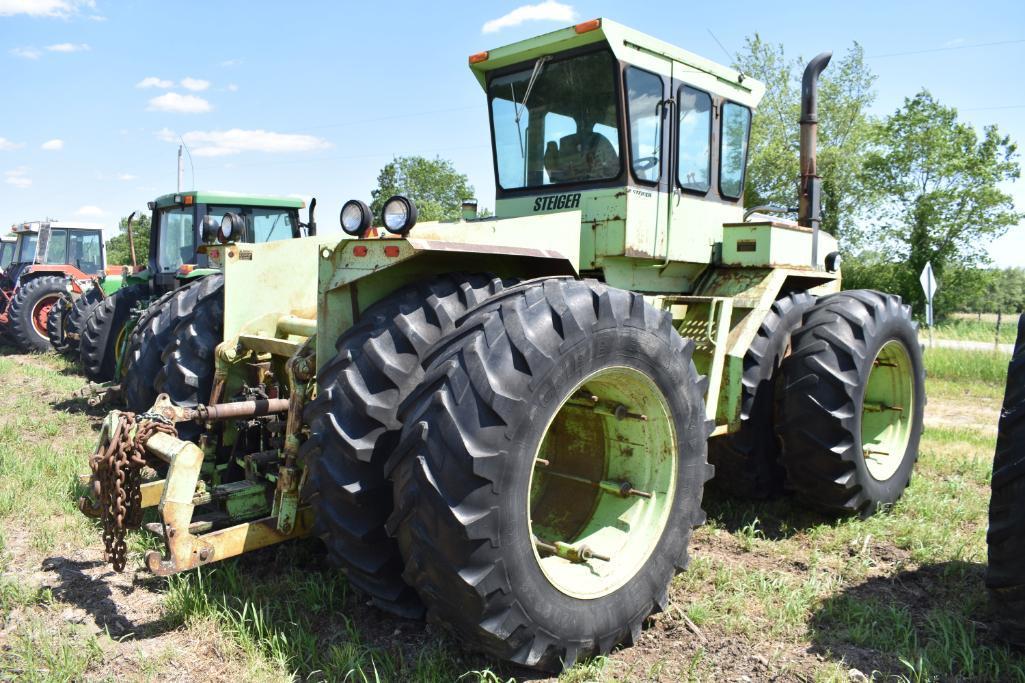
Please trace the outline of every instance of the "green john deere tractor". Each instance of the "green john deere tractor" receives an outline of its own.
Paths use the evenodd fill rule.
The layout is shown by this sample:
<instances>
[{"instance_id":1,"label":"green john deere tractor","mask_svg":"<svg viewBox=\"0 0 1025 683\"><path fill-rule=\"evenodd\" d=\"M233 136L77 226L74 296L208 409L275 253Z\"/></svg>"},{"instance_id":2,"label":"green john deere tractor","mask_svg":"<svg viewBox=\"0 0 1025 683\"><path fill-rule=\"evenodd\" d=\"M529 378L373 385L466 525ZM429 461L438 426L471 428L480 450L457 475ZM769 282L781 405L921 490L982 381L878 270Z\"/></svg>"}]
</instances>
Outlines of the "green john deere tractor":
<instances>
[{"instance_id":1,"label":"green john deere tractor","mask_svg":"<svg viewBox=\"0 0 1025 683\"><path fill-rule=\"evenodd\" d=\"M240 242L267 242L298 237L316 223L300 223L298 211L306 205L302 199L194 191L162 195L148 204L152 213L150 247L146 269L128 277L125 287L112 296L83 301L80 353L84 373L91 382L104 383L100 388L106 395L122 390L130 406L149 407L155 397L162 352L175 325L206 312L194 310L189 296L219 299L222 286L218 268L212 264L204 242L216 243L221 216L230 212L242 217L245 224L237 238ZM203 284L198 283L211 275L216 277Z\"/></svg>"},{"instance_id":2,"label":"green john deere tractor","mask_svg":"<svg viewBox=\"0 0 1025 683\"><path fill-rule=\"evenodd\" d=\"M157 506L160 522L147 525L164 543L145 558L157 575L186 570L312 532L322 538L333 561L381 608L406 616L433 615L469 647L528 667L557 670L637 639L646 616L666 606L670 579L687 565L690 530L703 522L702 493L714 470L707 457L711 445L726 477L750 469L765 487L783 485L811 506L841 514L870 514L900 498L916 460L925 398L921 352L909 309L897 296L871 291L841 291L836 239L819 230L820 182L815 168L816 84L828 54L809 63L803 90L798 222L745 211L742 202L749 127L764 86L742 74L608 20L598 19L470 57L470 67L489 103L497 190L495 218L416 224L416 206L405 196L386 201L377 228L365 202L346 202L339 219L352 240L319 238L223 247L223 340L207 358L207 402L184 406L163 393L145 415L109 414L92 465L96 498L81 500L82 512L103 518L109 560L124 567L124 520L140 520L143 508ZM181 361L198 330L179 327L164 356L164 372L188 378ZM149 459L166 477L142 482L138 464ZM130 484L129 507L107 483L125 476ZM313 256L318 271L296 265Z\"/></svg>"}]
</instances>

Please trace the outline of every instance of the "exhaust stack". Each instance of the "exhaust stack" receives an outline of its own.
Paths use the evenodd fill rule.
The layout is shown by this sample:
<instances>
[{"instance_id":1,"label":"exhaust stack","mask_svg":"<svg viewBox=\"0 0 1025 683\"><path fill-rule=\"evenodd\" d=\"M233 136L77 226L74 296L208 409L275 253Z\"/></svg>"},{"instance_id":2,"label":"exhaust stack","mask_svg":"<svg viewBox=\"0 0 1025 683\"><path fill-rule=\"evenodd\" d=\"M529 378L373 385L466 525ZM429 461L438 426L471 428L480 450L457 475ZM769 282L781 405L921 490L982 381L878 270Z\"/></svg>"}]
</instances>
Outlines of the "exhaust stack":
<instances>
[{"instance_id":1,"label":"exhaust stack","mask_svg":"<svg viewBox=\"0 0 1025 683\"><path fill-rule=\"evenodd\" d=\"M821 179L817 173L817 116L818 80L821 73L827 66L831 58L831 52L823 52L814 58L807 64L802 78L800 132L800 167L798 223L802 226L811 227L813 232L812 247L812 267L818 266L818 235L821 219Z\"/></svg>"}]
</instances>

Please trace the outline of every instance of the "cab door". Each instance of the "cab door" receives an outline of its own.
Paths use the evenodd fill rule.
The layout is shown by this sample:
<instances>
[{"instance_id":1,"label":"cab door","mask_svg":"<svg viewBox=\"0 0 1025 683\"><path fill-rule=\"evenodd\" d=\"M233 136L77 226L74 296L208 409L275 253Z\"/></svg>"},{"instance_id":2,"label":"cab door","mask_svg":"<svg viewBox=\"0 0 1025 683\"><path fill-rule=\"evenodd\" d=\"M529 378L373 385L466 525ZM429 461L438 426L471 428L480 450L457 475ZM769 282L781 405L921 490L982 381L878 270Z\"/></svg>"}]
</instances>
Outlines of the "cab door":
<instances>
[{"instance_id":1,"label":"cab door","mask_svg":"<svg viewBox=\"0 0 1025 683\"><path fill-rule=\"evenodd\" d=\"M667 150L667 124L671 107L668 101L668 79L659 74L630 64L624 71L627 128L629 149L628 161L629 165L627 249L658 259L665 251L670 179Z\"/></svg>"}]
</instances>

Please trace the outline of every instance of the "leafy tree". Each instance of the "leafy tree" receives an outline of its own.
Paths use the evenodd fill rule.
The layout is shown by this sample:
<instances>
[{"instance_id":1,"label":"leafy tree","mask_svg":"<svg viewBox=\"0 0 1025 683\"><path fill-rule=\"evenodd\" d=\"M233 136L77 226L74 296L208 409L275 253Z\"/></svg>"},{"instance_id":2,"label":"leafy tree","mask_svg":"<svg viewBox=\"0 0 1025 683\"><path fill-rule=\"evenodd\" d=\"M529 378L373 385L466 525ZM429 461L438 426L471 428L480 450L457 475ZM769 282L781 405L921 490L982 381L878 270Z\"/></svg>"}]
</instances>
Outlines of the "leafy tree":
<instances>
[{"instance_id":1,"label":"leafy tree","mask_svg":"<svg viewBox=\"0 0 1025 683\"><path fill-rule=\"evenodd\" d=\"M849 244L856 242L859 235L856 220L859 211L864 210L870 197L865 188L861 171L871 138L871 120L867 112L875 98L873 86L876 77L866 65L862 47L855 42L845 55L834 58L821 76L819 93L818 170L823 179L823 229ZM757 34L748 38L736 65L739 70L765 83L768 87L752 126L745 196L746 207L769 203L796 207L799 172L800 85L804 65L802 60L788 58L782 45L767 43Z\"/></svg>"},{"instance_id":2,"label":"leafy tree","mask_svg":"<svg viewBox=\"0 0 1025 683\"><path fill-rule=\"evenodd\" d=\"M868 154L864 168L864 182L878 202L868 235L900 266L897 291L921 313L924 309L924 296L917 278L927 262L931 262L944 298L936 302L939 314L956 302L961 279L971 279L970 269L987 261L986 246L1024 216L1016 211L1011 197L999 189L1001 183L1019 178L1016 146L994 126L986 126L980 136L970 124L958 120L956 109L941 105L924 89L874 128L874 149Z\"/></svg>"},{"instance_id":3,"label":"leafy tree","mask_svg":"<svg viewBox=\"0 0 1025 683\"><path fill-rule=\"evenodd\" d=\"M107 263L111 265L131 265L131 259L127 231L127 217L123 217L119 224L119 234L106 241L106 253ZM150 226L150 217L147 213L138 214L132 224L132 230L137 262L143 268L147 261L149 250Z\"/></svg>"},{"instance_id":4,"label":"leafy tree","mask_svg":"<svg viewBox=\"0 0 1025 683\"><path fill-rule=\"evenodd\" d=\"M418 156L396 157L383 167L379 174L377 188L372 191L371 208L375 216L379 216L384 203L395 194L408 197L416 204L420 221L455 220L460 217L462 200L474 197L474 189L468 182L466 175L458 172L450 161L439 158L429 159Z\"/></svg>"}]
</instances>

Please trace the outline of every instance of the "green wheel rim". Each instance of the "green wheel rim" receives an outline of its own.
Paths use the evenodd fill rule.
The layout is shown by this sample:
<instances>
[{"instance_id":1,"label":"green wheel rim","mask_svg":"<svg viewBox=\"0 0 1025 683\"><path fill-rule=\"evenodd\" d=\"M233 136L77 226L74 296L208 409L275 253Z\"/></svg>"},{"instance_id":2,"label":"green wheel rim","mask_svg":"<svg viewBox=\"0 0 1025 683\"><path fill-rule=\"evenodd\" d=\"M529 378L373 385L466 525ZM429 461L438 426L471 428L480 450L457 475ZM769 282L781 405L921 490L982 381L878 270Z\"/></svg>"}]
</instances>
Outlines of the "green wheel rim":
<instances>
[{"instance_id":1,"label":"green wheel rim","mask_svg":"<svg viewBox=\"0 0 1025 683\"><path fill-rule=\"evenodd\" d=\"M576 598L593 599L608 595L628 582L645 564L663 535L672 507L678 473L678 442L667 401L651 377L631 367L610 367L590 375L565 396L549 422L537 450L529 487L529 530L534 541L534 556L545 577L557 590Z\"/></svg>"},{"instance_id":2,"label":"green wheel rim","mask_svg":"<svg viewBox=\"0 0 1025 683\"><path fill-rule=\"evenodd\" d=\"M861 412L861 441L867 468L872 477L879 481L886 481L896 473L904 459L912 432L914 399L913 368L910 355L904 344L897 340L891 340L882 346L873 363L866 386Z\"/></svg>"}]
</instances>

